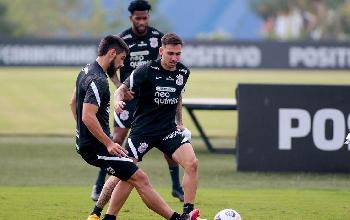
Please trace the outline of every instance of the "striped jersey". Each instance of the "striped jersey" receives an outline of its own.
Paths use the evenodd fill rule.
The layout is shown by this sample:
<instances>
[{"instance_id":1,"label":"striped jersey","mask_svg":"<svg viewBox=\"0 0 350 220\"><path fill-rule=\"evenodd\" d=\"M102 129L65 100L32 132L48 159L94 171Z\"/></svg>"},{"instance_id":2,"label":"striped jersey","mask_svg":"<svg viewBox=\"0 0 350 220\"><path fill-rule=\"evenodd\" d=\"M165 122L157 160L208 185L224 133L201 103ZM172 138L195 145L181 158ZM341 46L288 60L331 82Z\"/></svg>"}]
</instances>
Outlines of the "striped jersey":
<instances>
[{"instance_id":1,"label":"striped jersey","mask_svg":"<svg viewBox=\"0 0 350 220\"><path fill-rule=\"evenodd\" d=\"M161 40L163 33L152 27L148 27L146 36L139 36L134 33L131 28L128 29L121 33L120 36L126 43L128 45L130 52L127 56L124 62L124 66L120 70L120 81L123 82L131 73L135 69L139 66L144 64L152 60L157 60L159 52L159 48L161 45Z\"/></svg>"},{"instance_id":2,"label":"striped jersey","mask_svg":"<svg viewBox=\"0 0 350 220\"><path fill-rule=\"evenodd\" d=\"M94 136L88 129L82 120L82 112L84 103L88 103L98 106L98 111L96 116L104 132L108 136L110 136L109 120L110 102L110 94L108 80L107 76L100 65L95 61L95 62L87 65L81 70L77 78L76 83L76 97L77 131L76 137L79 148L83 147L84 145L88 145L100 142Z\"/></svg>"},{"instance_id":3,"label":"striped jersey","mask_svg":"<svg viewBox=\"0 0 350 220\"><path fill-rule=\"evenodd\" d=\"M134 115L134 121L132 122L131 135L151 136L156 135L164 135L173 130L176 129L175 118L177 105L190 73L189 69L181 63L177 63L176 70L170 71L164 69L161 64L161 60L156 60L143 65L134 70L130 76L123 82L127 87L133 91L139 91L139 97L136 104L136 109Z\"/></svg>"}]
</instances>

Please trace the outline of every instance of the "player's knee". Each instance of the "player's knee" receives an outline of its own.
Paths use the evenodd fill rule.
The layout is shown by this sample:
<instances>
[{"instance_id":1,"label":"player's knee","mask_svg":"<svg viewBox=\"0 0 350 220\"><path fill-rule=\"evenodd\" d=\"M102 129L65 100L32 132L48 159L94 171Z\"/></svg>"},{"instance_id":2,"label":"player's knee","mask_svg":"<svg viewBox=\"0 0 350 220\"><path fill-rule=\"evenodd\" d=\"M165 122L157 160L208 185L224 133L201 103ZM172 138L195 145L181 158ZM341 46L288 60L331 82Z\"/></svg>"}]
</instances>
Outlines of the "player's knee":
<instances>
[{"instance_id":1,"label":"player's knee","mask_svg":"<svg viewBox=\"0 0 350 220\"><path fill-rule=\"evenodd\" d=\"M192 173L196 173L198 169L198 159L195 157L191 158L191 159L187 161L187 169L186 167L187 172Z\"/></svg>"},{"instance_id":2,"label":"player's knee","mask_svg":"<svg viewBox=\"0 0 350 220\"><path fill-rule=\"evenodd\" d=\"M143 171L139 169L134 175L133 179L134 179L133 183L134 187L138 190L142 190L149 187L150 185L149 179L147 175Z\"/></svg>"}]
</instances>

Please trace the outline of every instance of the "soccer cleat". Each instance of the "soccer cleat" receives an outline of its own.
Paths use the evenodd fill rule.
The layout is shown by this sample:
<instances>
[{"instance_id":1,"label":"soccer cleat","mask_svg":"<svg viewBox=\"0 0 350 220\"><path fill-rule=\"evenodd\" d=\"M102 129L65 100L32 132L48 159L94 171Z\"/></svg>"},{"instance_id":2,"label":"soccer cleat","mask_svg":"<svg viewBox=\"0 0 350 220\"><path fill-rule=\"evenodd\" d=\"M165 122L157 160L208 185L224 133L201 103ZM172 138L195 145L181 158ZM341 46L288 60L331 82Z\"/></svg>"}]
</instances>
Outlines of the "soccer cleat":
<instances>
[{"instance_id":1,"label":"soccer cleat","mask_svg":"<svg viewBox=\"0 0 350 220\"><path fill-rule=\"evenodd\" d=\"M199 209L195 209L188 214L183 214L182 217L183 220L206 220L208 219L203 219L199 217L200 215L200 213Z\"/></svg>"},{"instance_id":2,"label":"soccer cleat","mask_svg":"<svg viewBox=\"0 0 350 220\"><path fill-rule=\"evenodd\" d=\"M88 220L100 220L100 217L98 215L94 214L90 215L87 219Z\"/></svg>"},{"instance_id":3,"label":"soccer cleat","mask_svg":"<svg viewBox=\"0 0 350 220\"><path fill-rule=\"evenodd\" d=\"M98 193L97 191L97 187L95 184L92 189L91 195L91 199L96 202L98 199L100 195L99 191Z\"/></svg>"},{"instance_id":4,"label":"soccer cleat","mask_svg":"<svg viewBox=\"0 0 350 220\"><path fill-rule=\"evenodd\" d=\"M183 188L178 188L180 189L173 189L172 192L172 196L176 198L178 198L182 203L184 200L184 193L182 189Z\"/></svg>"}]
</instances>

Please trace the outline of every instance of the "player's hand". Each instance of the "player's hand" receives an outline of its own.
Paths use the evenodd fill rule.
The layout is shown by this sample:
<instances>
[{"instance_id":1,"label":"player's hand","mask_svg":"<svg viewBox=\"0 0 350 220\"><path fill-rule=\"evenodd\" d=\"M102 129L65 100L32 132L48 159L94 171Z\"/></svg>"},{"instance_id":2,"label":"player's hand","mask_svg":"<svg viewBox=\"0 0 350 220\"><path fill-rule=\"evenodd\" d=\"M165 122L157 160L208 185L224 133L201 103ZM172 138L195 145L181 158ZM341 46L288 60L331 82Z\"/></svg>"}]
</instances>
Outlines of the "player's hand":
<instances>
[{"instance_id":1,"label":"player's hand","mask_svg":"<svg viewBox=\"0 0 350 220\"><path fill-rule=\"evenodd\" d=\"M113 155L120 157L126 157L127 155L127 150L122 147L118 144L117 143L113 143L107 146L107 148L108 152Z\"/></svg>"},{"instance_id":2,"label":"player's hand","mask_svg":"<svg viewBox=\"0 0 350 220\"><path fill-rule=\"evenodd\" d=\"M124 100L129 101L133 99L134 99L134 94L136 94L132 91L130 90L126 90L128 91L124 93Z\"/></svg>"},{"instance_id":3,"label":"player's hand","mask_svg":"<svg viewBox=\"0 0 350 220\"><path fill-rule=\"evenodd\" d=\"M177 125L178 132L179 130L185 138L186 137L188 140L191 140L191 135L192 137L191 131L182 125Z\"/></svg>"},{"instance_id":4,"label":"player's hand","mask_svg":"<svg viewBox=\"0 0 350 220\"><path fill-rule=\"evenodd\" d=\"M178 131L182 131L186 128L185 127L184 125L176 125Z\"/></svg>"},{"instance_id":5,"label":"player's hand","mask_svg":"<svg viewBox=\"0 0 350 220\"><path fill-rule=\"evenodd\" d=\"M119 114L123 111L125 106L125 102L123 101L119 101L115 103L115 112Z\"/></svg>"}]
</instances>

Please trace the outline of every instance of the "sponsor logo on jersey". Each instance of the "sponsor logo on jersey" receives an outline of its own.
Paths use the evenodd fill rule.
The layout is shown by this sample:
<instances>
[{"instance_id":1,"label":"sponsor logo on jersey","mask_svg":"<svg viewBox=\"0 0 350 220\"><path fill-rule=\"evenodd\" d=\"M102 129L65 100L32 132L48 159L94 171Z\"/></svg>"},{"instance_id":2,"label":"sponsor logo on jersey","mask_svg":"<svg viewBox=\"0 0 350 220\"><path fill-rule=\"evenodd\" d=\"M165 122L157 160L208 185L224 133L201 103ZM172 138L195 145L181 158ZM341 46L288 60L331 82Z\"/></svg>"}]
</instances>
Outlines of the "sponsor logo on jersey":
<instances>
[{"instance_id":1,"label":"sponsor logo on jersey","mask_svg":"<svg viewBox=\"0 0 350 220\"><path fill-rule=\"evenodd\" d=\"M125 110L121 112L120 115L120 119L125 121L126 120L129 118L129 111Z\"/></svg>"},{"instance_id":2,"label":"sponsor logo on jersey","mask_svg":"<svg viewBox=\"0 0 350 220\"><path fill-rule=\"evenodd\" d=\"M180 74L179 73L176 77L176 84L180 86L183 85L183 76Z\"/></svg>"},{"instance_id":3,"label":"sponsor logo on jersey","mask_svg":"<svg viewBox=\"0 0 350 220\"><path fill-rule=\"evenodd\" d=\"M148 50L144 50L144 51L131 52L130 55L130 66L135 69L136 68L139 66L144 64L148 62L148 59L144 57L149 55L149 51Z\"/></svg>"},{"instance_id":4,"label":"sponsor logo on jersey","mask_svg":"<svg viewBox=\"0 0 350 220\"><path fill-rule=\"evenodd\" d=\"M156 89L158 91L173 92L177 91L176 90L176 88L170 87L163 87L157 86Z\"/></svg>"},{"instance_id":5,"label":"sponsor logo on jersey","mask_svg":"<svg viewBox=\"0 0 350 220\"><path fill-rule=\"evenodd\" d=\"M158 39L153 37L149 39L150 41L150 45L153 49L154 48L158 47Z\"/></svg>"},{"instance_id":6,"label":"sponsor logo on jersey","mask_svg":"<svg viewBox=\"0 0 350 220\"><path fill-rule=\"evenodd\" d=\"M154 102L158 104L158 105L163 104L177 104L178 102L178 97L175 97L171 98L171 93L176 91L176 89L170 87L156 87L156 89L158 88L158 90L163 90L161 91L156 91L154 95Z\"/></svg>"},{"instance_id":7,"label":"sponsor logo on jersey","mask_svg":"<svg viewBox=\"0 0 350 220\"><path fill-rule=\"evenodd\" d=\"M157 35L159 35L159 32L157 31L152 31L152 34Z\"/></svg>"},{"instance_id":8,"label":"sponsor logo on jersey","mask_svg":"<svg viewBox=\"0 0 350 220\"><path fill-rule=\"evenodd\" d=\"M139 47L143 47L148 45L145 43L143 42L145 41L142 41L138 44Z\"/></svg>"},{"instance_id":9,"label":"sponsor logo on jersey","mask_svg":"<svg viewBox=\"0 0 350 220\"><path fill-rule=\"evenodd\" d=\"M123 36L122 39L127 39L132 38L132 35L130 34Z\"/></svg>"},{"instance_id":10,"label":"sponsor logo on jersey","mask_svg":"<svg viewBox=\"0 0 350 220\"><path fill-rule=\"evenodd\" d=\"M148 146L148 144L144 142L139 144L141 145L138 147L138 151L139 153L143 153L147 150Z\"/></svg>"}]
</instances>

